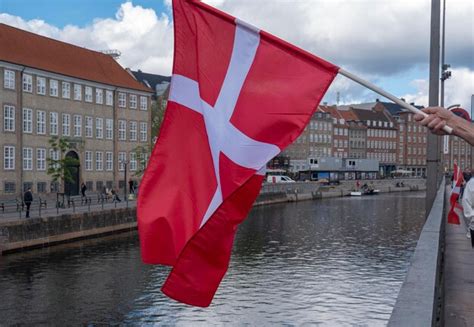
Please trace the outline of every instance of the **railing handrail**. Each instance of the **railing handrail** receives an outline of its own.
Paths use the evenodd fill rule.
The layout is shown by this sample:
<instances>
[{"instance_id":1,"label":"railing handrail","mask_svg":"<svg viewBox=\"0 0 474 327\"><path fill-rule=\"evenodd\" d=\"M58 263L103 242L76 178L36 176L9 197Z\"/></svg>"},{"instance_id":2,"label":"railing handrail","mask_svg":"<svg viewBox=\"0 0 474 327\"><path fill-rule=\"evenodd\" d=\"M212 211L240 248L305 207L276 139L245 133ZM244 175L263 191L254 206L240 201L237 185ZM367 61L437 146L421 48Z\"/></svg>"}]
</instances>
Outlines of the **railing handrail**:
<instances>
[{"instance_id":1,"label":"railing handrail","mask_svg":"<svg viewBox=\"0 0 474 327\"><path fill-rule=\"evenodd\" d=\"M444 225L445 180L443 178L432 207L422 230L405 279L402 285L388 325L392 327L419 326L434 326L438 324L440 319L439 308L439 296L441 289L440 267L442 256Z\"/></svg>"}]
</instances>

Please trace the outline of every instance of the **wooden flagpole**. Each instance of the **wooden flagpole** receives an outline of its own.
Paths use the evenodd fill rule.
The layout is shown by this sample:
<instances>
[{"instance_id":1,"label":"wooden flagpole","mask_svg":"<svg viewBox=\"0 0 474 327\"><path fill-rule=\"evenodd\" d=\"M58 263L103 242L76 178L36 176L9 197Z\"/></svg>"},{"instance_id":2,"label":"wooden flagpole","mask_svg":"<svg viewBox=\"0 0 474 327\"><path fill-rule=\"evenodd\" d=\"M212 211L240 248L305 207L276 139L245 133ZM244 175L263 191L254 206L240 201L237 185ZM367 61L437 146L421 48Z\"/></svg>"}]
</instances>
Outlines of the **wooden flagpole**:
<instances>
[{"instance_id":1,"label":"wooden flagpole","mask_svg":"<svg viewBox=\"0 0 474 327\"><path fill-rule=\"evenodd\" d=\"M427 114L415 107L403 101L373 84L368 81L364 80L353 74L344 70L344 69L340 68L338 73L362 85L383 96L397 104L407 109L416 114L420 114L426 117ZM443 129L447 134L452 134L453 129L446 125Z\"/></svg>"}]
</instances>

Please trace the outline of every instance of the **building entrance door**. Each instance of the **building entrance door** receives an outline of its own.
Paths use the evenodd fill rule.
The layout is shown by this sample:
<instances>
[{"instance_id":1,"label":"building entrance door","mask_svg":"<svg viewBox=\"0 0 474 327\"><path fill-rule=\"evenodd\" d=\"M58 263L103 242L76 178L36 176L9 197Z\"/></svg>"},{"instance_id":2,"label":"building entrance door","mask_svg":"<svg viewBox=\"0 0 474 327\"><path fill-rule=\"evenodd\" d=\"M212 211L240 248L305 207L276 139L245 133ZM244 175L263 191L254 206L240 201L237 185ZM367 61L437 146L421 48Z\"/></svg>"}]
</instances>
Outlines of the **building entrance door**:
<instances>
[{"instance_id":1,"label":"building entrance door","mask_svg":"<svg viewBox=\"0 0 474 327\"><path fill-rule=\"evenodd\" d=\"M65 181L65 194L68 195L79 195L80 167L79 158L78 154L74 151L70 150L66 155L66 157L74 159L76 159L77 162L74 164L66 166L66 168L69 172L71 177L73 179L69 181Z\"/></svg>"}]
</instances>

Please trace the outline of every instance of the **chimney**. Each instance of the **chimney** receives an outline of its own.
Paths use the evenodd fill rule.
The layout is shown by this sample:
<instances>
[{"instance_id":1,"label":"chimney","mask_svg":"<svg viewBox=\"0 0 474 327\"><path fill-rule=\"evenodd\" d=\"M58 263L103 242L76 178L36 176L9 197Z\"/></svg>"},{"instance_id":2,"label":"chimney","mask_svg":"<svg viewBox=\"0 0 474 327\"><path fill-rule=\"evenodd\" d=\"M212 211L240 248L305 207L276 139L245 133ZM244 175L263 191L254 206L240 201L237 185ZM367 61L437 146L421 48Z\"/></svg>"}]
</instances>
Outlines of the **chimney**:
<instances>
[{"instance_id":1,"label":"chimney","mask_svg":"<svg viewBox=\"0 0 474 327\"><path fill-rule=\"evenodd\" d=\"M376 102L379 102L380 101L379 98L376 98Z\"/></svg>"}]
</instances>

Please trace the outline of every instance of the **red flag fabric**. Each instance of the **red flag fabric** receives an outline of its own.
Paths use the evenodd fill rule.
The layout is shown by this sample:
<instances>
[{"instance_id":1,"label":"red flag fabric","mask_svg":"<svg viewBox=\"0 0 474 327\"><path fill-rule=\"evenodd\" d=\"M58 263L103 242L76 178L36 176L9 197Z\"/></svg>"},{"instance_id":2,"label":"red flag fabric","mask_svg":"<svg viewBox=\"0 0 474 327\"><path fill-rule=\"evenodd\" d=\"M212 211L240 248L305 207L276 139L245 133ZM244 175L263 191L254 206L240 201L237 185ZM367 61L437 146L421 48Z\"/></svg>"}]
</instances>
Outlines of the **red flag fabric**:
<instances>
[{"instance_id":1,"label":"red flag fabric","mask_svg":"<svg viewBox=\"0 0 474 327\"><path fill-rule=\"evenodd\" d=\"M450 197L450 202L451 206L448 215L448 223L453 224L460 224L459 215L455 212L456 207L460 207L457 205L458 201L461 187L464 180L463 175L461 169L457 165L457 163L454 163L453 176L453 186L452 191Z\"/></svg>"},{"instance_id":2,"label":"red flag fabric","mask_svg":"<svg viewBox=\"0 0 474 327\"><path fill-rule=\"evenodd\" d=\"M228 267L234 236L238 226L246 217L260 191L266 163L292 142L300 135L338 71L337 67L285 42L198 1L186 0L174 0L173 5L175 42L173 72L167 108L161 131L140 186L138 205L138 225L143 261L147 263L173 265L172 270L162 289L165 294L184 303L204 307L209 305Z\"/></svg>"}]
</instances>

